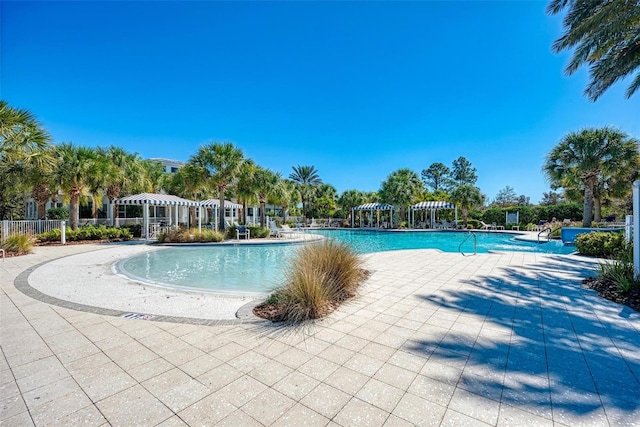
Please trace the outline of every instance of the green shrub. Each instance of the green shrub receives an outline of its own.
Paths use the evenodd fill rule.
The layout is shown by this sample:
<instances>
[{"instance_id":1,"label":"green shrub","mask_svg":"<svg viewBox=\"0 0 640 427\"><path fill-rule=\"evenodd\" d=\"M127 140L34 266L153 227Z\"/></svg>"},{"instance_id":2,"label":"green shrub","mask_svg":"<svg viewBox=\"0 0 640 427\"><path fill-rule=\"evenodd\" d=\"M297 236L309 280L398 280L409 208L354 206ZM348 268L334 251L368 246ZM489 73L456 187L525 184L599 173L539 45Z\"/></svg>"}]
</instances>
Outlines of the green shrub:
<instances>
[{"instance_id":1,"label":"green shrub","mask_svg":"<svg viewBox=\"0 0 640 427\"><path fill-rule=\"evenodd\" d=\"M492 207L485 210L483 214L483 222L490 224L495 222L498 225L505 225L505 219L506 221L505 213L505 209L497 207Z\"/></svg>"},{"instance_id":2,"label":"green shrub","mask_svg":"<svg viewBox=\"0 0 640 427\"><path fill-rule=\"evenodd\" d=\"M92 225L87 225L75 231L68 227L66 227L65 234L66 241L97 240L113 240L118 239L129 240L133 237L130 231L126 228L107 227L103 225L96 226ZM55 229L49 232L44 232L37 235L37 240L41 242L55 242L61 240L61 229Z\"/></svg>"},{"instance_id":3,"label":"green shrub","mask_svg":"<svg viewBox=\"0 0 640 427\"><path fill-rule=\"evenodd\" d=\"M467 221L467 228L476 229L480 229L481 227L481 223L479 220L471 219L469 218ZM458 222L460 224L464 224L464 223L462 219L459 219Z\"/></svg>"},{"instance_id":4,"label":"green shrub","mask_svg":"<svg viewBox=\"0 0 640 427\"><path fill-rule=\"evenodd\" d=\"M68 209L63 207L58 207L60 208L52 208L47 211L47 218L53 220L65 220L69 219L69 211Z\"/></svg>"},{"instance_id":5,"label":"green shrub","mask_svg":"<svg viewBox=\"0 0 640 427\"><path fill-rule=\"evenodd\" d=\"M36 237L37 241L41 242L60 241L61 239L61 229L54 229L50 231L37 234Z\"/></svg>"},{"instance_id":6,"label":"green shrub","mask_svg":"<svg viewBox=\"0 0 640 427\"><path fill-rule=\"evenodd\" d=\"M28 234L15 234L8 236L2 245L2 249L9 253L22 254L28 254L32 252L33 246L35 242L35 236Z\"/></svg>"},{"instance_id":7,"label":"green shrub","mask_svg":"<svg viewBox=\"0 0 640 427\"><path fill-rule=\"evenodd\" d=\"M285 274L285 285L271 294L267 301L272 304L282 304L283 308L281 319L293 322L300 322L321 317L332 311L338 303L350 297L355 295L357 288L364 278L361 267L362 262L358 255L347 244L330 240L326 240L319 244L308 245L300 248L292 260L289 269Z\"/></svg>"},{"instance_id":8,"label":"green shrub","mask_svg":"<svg viewBox=\"0 0 640 427\"><path fill-rule=\"evenodd\" d=\"M270 234L270 229L266 227L256 226L249 226L246 228L248 228L250 232L250 236L253 238L265 238L269 236ZM232 238L235 238L235 233L234 231L234 237Z\"/></svg>"},{"instance_id":9,"label":"green shrub","mask_svg":"<svg viewBox=\"0 0 640 427\"><path fill-rule=\"evenodd\" d=\"M128 229L132 236L137 237L141 237L142 235L142 225L140 224L133 224L122 227L124 229Z\"/></svg>"},{"instance_id":10,"label":"green shrub","mask_svg":"<svg viewBox=\"0 0 640 427\"><path fill-rule=\"evenodd\" d=\"M625 239L623 233L617 232L592 232L578 235L576 239L575 246L579 253L592 256L607 258L611 258L620 254L624 249L626 245Z\"/></svg>"}]
</instances>

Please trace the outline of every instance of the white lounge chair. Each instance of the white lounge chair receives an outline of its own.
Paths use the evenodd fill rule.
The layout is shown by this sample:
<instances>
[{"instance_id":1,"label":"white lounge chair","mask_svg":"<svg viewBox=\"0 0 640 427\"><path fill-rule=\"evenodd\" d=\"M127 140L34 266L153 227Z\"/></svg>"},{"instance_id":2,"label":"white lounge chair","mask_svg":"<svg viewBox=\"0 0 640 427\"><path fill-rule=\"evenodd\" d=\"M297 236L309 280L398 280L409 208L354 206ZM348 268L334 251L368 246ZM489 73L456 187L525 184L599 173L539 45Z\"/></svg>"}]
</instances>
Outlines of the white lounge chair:
<instances>
[{"instance_id":1,"label":"white lounge chair","mask_svg":"<svg viewBox=\"0 0 640 427\"><path fill-rule=\"evenodd\" d=\"M492 225L490 224L488 224L482 221L480 221L482 225L481 229L484 230L490 230L492 229Z\"/></svg>"},{"instance_id":2,"label":"white lounge chair","mask_svg":"<svg viewBox=\"0 0 640 427\"><path fill-rule=\"evenodd\" d=\"M270 236L277 237L275 238L283 237L283 235L281 231L279 230L275 221L271 221L269 222L270 232Z\"/></svg>"}]
</instances>

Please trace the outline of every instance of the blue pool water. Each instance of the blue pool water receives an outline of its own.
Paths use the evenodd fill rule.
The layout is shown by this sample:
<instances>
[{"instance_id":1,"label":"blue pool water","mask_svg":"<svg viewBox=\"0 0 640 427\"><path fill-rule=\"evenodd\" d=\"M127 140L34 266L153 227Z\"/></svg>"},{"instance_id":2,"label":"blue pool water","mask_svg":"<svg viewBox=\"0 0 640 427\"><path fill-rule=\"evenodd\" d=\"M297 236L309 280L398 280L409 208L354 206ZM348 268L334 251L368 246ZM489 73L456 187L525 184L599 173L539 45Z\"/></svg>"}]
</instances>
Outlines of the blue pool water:
<instances>
[{"instance_id":1,"label":"blue pool water","mask_svg":"<svg viewBox=\"0 0 640 427\"><path fill-rule=\"evenodd\" d=\"M220 292L234 292L267 293L283 281L283 268L300 245L273 245L199 246L163 249L135 256L119 262L117 268L126 275L135 279L164 285L202 290L214 290ZM447 252L458 252L458 247L468 234L463 232L432 232L426 231L414 232L383 232L359 230L309 230L308 232L349 243L359 253L368 253L393 250L434 248ZM559 242L540 244L517 241L509 234L485 232L476 232L477 251L482 254L493 250L502 251L519 251L567 254L573 252L574 248L562 246ZM468 239L462 249L466 253L473 253L473 239Z\"/></svg>"},{"instance_id":2,"label":"blue pool water","mask_svg":"<svg viewBox=\"0 0 640 427\"><path fill-rule=\"evenodd\" d=\"M460 244L468 237L468 232L427 231L415 231L399 232L364 230L319 230L309 230L308 233L318 234L348 243L360 253L368 253L392 250L433 248L446 252L458 252ZM495 251L510 251L567 254L575 252L575 248L565 246L559 241L552 241L548 243L538 244L515 240L513 234L490 232L474 232L477 242L477 253L484 253ZM473 238L469 238L462 246L462 251L466 253L473 253Z\"/></svg>"}]
</instances>

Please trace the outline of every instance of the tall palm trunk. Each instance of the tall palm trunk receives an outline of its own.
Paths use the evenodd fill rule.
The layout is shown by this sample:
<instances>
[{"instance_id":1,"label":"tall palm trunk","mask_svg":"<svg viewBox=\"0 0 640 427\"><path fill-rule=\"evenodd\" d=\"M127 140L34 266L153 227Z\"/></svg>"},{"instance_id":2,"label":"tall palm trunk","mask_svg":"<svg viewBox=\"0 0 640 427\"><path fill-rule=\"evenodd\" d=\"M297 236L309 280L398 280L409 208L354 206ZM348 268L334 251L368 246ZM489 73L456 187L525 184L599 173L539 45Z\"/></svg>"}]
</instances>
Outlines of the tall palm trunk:
<instances>
[{"instance_id":1,"label":"tall palm trunk","mask_svg":"<svg viewBox=\"0 0 640 427\"><path fill-rule=\"evenodd\" d=\"M266 227L266 202L263 198L259 200L260 206L260 226L262 227Z\"/></svg>"},{"instance_id":2,"label":"tall palm trunk","mask_svg":"<svg viewBox=\"0 0 640 427\"><path fill-rule=\"evenodd\" d=\"M107 196L110 202L111 206L111 226L114 226L117 215L117 206L113 202L118 196L120 193L120 187L115 184L111 184L107 189Z\"/></svg>"},{"instance_id":3,"label":"tall palm trunk","mask_svg":"<svg viewBox=\"0 0 640 427\"><path fill-rule=\"evenodd\" d=\"M32 191L32 197L36 203L37 207L37 219L46 219L46 204L50 199L52 194L47 184L42 183L35 186Z\"/></svg>"},{"instance_id":4,"label":"tall palm trunk","mask_svg":"<svg viewBox=\"0 0 640 427\"><path fill-rule=\"evenodd\" d=\"M70 210L69 214L70 224L71 229L75 231L78 229L79 215L79 207L80 191L74 188L70 193Z\"/></svg>"},{"instance_id":5,"label":"tall palm trunk","mask_svg":"<svg viewBox=\"0 0 640 427\"><path fill-rule=\"evenodd\" d=\"M219 229L220 231L224 231L226 227L225 226L225 209L224 205L225 187L221 186L219 188L218 186L219 196Z\"/></svg>"},{"instance_id":6,"label":"tall palm trunk","mask_svg":"<svg viewBox=\"0 0 640 427\"><path fill-rule=\"evenodd\" d=\"M585 192L584 194L583 217L583 227L590 227L593 219L592 212L594 195L594 191L596 176L588 176L584 181Z\"/></svg>"},{"instance_id":7,"label":"tall palm trunk","mask_svg":"<svg viewBox=\"0 0 640 427\"><path fill-rule=\"evenodd\" d=\"M602 199L599 197L595 197L595 195L593 200L594 206L594 220L596 223L601 222L601 213Z\"/></svg>"}]
</instances>

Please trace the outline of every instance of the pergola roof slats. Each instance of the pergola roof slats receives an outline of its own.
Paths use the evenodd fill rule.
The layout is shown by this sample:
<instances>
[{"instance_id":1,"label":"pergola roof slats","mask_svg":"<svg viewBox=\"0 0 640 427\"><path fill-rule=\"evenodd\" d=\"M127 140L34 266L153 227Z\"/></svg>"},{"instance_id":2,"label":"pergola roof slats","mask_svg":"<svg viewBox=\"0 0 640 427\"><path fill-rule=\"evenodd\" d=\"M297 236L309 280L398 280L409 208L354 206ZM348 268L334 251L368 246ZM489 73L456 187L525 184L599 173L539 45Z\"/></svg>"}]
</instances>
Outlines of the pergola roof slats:
<instances>
[{"instance_id":1,"label":"pergola roof slats","mask_svg":"<svg viewBox=\"0 0 640 427\"><path fill-rule=\"evenodd\" d=\"M424 201L418 203L411 206L412 209L454 209L455 205L449 202L443 201Z\"/></svg>"},{"instance_id":2,"label":"pergola roof slats","mask_svg":"<svg viewBox=\"0 0 640 427\"><path fill-rule=\"evenodd\" d=\"M208 199L199 202L200 206L210 208L217 208L221 205L219 199ZM243 207L241 204L236 203L226 200L224 202L225 208L228 208L239 209Z\"/></svg>"},{"instance_id":3,"label":"pergola roof slats","mask_svg":"<svg viewBox=\"0 0 640 427\"><path fill-rule=\"evenodd\" d=\"M393 205L380 203L365 203L367 204L360 205L353 208L355 210L392 210L396 208Z\"/></svg>"},{"instance_id":4,"label":"pergola roof slats","mask_svg":"<svg viewBox=\"0 0 640 427\"><path fill-rule=\"evenodd\" d=\"M199 202L181 198L177 196L165 194L147 193L141 193L114 200L113 204L122 205L142 205L146 204L160 206L186 206L195 207L199 206Z\"/></svg>"}]
</instances>

